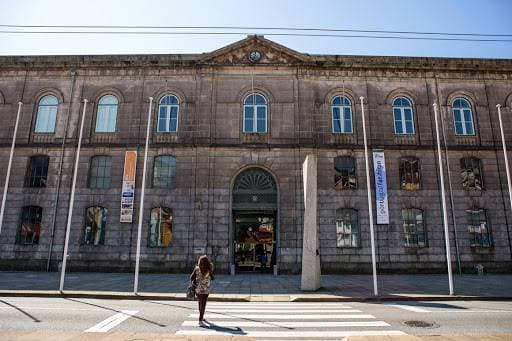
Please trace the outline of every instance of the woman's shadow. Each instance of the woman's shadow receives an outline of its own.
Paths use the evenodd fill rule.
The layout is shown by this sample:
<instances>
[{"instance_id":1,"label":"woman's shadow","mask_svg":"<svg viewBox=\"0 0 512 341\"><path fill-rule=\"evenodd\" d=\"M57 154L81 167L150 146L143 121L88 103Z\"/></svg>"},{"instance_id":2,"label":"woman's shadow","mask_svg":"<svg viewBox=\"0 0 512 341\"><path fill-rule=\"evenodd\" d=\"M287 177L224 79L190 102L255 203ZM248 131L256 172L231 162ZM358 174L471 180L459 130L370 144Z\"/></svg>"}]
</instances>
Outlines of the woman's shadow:
<instances>
[{"instance_id":1,"label":"woman's shadow","mask_svg":"<svg viewBox=\"0 0 512 341\"><path fill-rule=\"evenodd\" d=\"M200 327L210 329L220 332L229 333L235 335L246 335L247 333L243 331L240 327L232 328L223 327L215 324L215 323L210 322L205 319L206 320L202 320L206 323Z\"/></svg>"}]
</instances>

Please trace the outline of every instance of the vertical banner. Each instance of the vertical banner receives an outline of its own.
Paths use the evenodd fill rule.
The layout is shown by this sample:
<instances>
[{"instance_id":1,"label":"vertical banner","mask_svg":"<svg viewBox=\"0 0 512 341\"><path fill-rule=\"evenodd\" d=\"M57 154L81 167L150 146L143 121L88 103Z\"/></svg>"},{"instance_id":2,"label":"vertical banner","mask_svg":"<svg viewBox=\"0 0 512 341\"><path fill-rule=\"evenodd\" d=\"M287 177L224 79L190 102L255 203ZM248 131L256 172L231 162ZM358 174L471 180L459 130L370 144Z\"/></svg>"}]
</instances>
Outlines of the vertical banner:
<instances>
[{"instance_id":1,"label":"vertical banner","mask_svg":"<svg viewBox=\"0 0 512 341\"><path fill-rule=\"evenodd\" d=\"M121 205L120 222L123 223L132 223L134 201L135 179L136 172L137 151L125 151L125 158L122 189Z\"/></svg>"},{"instance_id":2,"label":"vertical banner","mask_svg":"<svg viewBox=\"0 0 512 341\"><path fill-rule=\"evenodd\" d=\"M376 207L377 224L389 224L388 198L387 189L386 175L385 160L384 152L373 152L374 171L375 183Z\"/></svg>"}]
</instances>

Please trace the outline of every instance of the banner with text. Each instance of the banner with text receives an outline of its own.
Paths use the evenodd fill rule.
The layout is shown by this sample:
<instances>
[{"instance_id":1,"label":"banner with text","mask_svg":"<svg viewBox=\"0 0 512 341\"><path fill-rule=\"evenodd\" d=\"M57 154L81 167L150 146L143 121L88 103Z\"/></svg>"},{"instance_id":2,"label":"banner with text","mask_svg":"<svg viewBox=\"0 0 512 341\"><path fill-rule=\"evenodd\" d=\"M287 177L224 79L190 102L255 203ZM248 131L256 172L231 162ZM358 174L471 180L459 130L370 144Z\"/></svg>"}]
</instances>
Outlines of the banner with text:
<instances>
[{"instance_id":1,"label":"banner with text","mask_svg":"<svg viewBox=\"0 0 512 341\"><path fill-rule=\"evenodd\" d=\"M125 158L122 189L121 205L120 222L123 223L132 223L134 201L135 179L136 172L137 151L125 151Z\"/></svg>"},{"instance_id":2,"label":"banner with text","mask_svg":"<svg viewBox=\"0 0 512 341\"><path fill-rule=\"evenodd\" d=\"M388 198L386 176L385 159L384 152L373 152L374 171L375 183L376 209L377 224L389 224Z\"/></svg>"}]
</instances>

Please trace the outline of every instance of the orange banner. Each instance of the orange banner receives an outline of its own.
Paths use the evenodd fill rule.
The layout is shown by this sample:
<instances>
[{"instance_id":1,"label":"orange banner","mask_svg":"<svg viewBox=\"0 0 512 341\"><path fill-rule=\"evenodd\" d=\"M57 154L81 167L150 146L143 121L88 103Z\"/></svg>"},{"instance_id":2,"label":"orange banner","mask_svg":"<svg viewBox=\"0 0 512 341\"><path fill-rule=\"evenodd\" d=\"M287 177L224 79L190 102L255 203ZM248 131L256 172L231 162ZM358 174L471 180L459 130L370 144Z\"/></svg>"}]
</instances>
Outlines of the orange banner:
<instances>
[{"instance_id":1,"label":"orange banner","mask_svg":"<svg viewBox=\"0 0 512 341\"><path fill-rule=\"evenodd\" d=\"M126 151L125 154L125 161L124 166L123 181L135 181L136 168L137 156L137 151Z\"/></svg>"}]
</instances>

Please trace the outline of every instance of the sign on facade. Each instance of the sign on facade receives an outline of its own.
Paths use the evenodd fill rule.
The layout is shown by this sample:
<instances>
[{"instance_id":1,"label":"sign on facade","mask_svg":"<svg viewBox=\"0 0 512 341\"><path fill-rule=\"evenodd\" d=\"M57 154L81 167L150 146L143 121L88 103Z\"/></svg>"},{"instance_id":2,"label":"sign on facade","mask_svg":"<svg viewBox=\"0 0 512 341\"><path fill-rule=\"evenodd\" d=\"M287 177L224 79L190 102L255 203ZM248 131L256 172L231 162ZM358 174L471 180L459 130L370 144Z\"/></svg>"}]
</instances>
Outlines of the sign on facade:
<instances>
[{"instance_id":1,"label":"sign on facade","mask_svg":"<svg viewBox=\"0 0 512 341\"><path fill-rule=\"evenodd\" d=\"M377 224L389 224L388 198L387 189L386 175L385 160L384 152L373 152L374 171L375 185L376 206L376 210Z\"/></svg>"},{"instance_id":2,"label":"sign on facade","mask_svg":"<svg viewBox=\"0 0 512 341\"><path fill-rule=\"evenodd\" d=\"M137 154L136 151L125 151L125 158L122 189L121 205L120 222L123 223L132 223L134 201L135 179L136 170Z\"/></svg>"}]
</instances>

